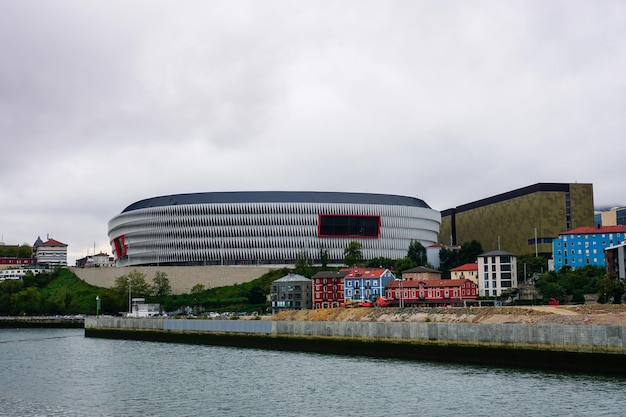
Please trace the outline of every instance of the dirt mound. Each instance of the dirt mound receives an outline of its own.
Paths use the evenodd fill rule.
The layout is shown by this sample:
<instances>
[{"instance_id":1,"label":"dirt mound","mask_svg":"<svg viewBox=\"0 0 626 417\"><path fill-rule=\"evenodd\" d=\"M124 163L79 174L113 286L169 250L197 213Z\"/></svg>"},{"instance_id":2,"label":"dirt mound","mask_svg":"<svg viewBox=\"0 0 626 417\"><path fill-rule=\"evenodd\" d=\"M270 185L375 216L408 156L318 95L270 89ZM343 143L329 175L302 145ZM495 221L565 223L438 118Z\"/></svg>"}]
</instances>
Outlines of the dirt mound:
<instances>
[{"instance_id":1,"label":"dirt mound","mask_svg":"<svg viewBox=\"0 0 626 417\"><path fill-rule=\"evenodd\" d=\"M626 325L626 305L600 305L590 304L586 305L552 307L548 306L493 307L441 308L341 308L310 310L284 311L267 318L271 320L300 321L367 321L390 322L446 322L469 323L526 323L549 324L607 324Z\"/></svg>"}]
</instances>

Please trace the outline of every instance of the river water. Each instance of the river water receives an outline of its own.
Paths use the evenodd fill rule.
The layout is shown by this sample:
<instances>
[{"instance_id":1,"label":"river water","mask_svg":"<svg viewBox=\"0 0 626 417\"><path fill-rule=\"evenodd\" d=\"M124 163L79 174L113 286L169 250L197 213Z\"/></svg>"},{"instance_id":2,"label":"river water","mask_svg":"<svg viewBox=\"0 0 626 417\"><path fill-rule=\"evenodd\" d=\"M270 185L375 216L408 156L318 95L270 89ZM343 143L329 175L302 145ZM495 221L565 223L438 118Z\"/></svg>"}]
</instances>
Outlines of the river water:
<instances>
[{"instance_id":1,"label":"river water","mask_svg":"<svg viewBox=\"0 0 626 417\"><path fill-rule=\"evenodd\" d=\"M464 365L392 360L180 344L85 338L83 329L0 329L0 416L392 416L613 416L626 414L626 378L569 373L560 373Z\"/></svg>"}]
</instances>

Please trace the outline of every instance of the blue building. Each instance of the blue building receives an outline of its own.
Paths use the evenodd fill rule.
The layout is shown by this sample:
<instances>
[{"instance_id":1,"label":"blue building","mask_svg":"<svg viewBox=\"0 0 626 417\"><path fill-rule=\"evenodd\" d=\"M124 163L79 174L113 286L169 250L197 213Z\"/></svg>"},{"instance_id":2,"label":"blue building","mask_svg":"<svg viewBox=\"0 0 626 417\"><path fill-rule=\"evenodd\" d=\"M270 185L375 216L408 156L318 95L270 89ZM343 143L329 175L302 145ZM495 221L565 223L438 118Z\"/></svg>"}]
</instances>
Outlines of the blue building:
<instances>
[{"instance_id":1,"label":"blue building","mask_svg":"<svg viewBox=\"0 0 626 417\"><path fill-rule=\"evenodd\" d=\"M553 247L554 269L558 272L561 267L568 266L573 269L587 265L606 266L604 250L609 247L621 244L626 238L626 225L611 226L581 227L560 233L558 238L553 241Z\"/></svg>"},{"instance_id":2,"label":"blue building","mask_svg":"<svg viewBox=\"0 0 626 417\"><path fill-rule=\"evenodd\" d=\"M389 269L381 268L358 268L347 268L340 270L347 273L344 279L344 283L345 299L346 303L355 302L369 301L379 297L385 297L385 286L396 278L394 274Z\"/></svg>"}]
</instances>

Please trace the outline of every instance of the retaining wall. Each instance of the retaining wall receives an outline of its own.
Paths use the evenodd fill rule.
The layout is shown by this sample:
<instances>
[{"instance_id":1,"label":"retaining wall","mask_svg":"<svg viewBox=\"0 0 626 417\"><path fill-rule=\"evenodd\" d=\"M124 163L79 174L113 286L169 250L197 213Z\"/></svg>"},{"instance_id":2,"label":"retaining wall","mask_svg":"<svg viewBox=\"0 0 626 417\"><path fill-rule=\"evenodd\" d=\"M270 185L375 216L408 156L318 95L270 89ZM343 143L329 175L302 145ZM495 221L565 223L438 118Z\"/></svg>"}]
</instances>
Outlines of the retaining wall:
<instances>
[{"instance_id":1,"label":"retaining wall","mask_svg":"<svg viewBox=\"0 0 626 417\"><path fill-rule=\"evenodd\" d=\"M315 352L433 360L558 369L563 369L626 374L626 326L606 325L554 325L384 322L338 322L234 320L131 319L126 318L85 318L85 336L212 344Z\"/></svg>"},{"instance_id":2,"label":"retaining wall","mask_svg":"<svg viewBox=\"0 0 626 417\"><path fill-rule=\"evenodd\" d=\"M131 270L136 270L144 274L147 282L151 282L157 271L166 273L172 289L173 294L189 293L192 287L197 284L201 284L208 288L227 286L249 282L262 276L274 268L263 266L143 266L137 267L82 268L71 267L69 269L85 282L99 287L110 288L114 286L116 278L128 274Z\"/></svg>"}]
</instances>

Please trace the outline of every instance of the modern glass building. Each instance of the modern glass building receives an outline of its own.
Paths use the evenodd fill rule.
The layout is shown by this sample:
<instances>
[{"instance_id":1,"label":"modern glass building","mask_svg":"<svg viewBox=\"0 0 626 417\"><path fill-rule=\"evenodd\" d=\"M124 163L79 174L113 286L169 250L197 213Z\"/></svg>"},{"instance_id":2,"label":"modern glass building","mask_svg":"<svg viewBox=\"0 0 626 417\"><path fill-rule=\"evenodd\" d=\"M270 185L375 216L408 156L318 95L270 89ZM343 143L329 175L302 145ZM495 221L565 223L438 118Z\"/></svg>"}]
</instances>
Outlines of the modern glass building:
<instances>
[{"instance_id":1,"label":"modern glass building","mask_svg":"<svg viewBox=\"0 0 626 417\"><path fill-rule=\"evenodd\" d=\"M520 256L533 254L542 255L548 258L552 256L552 242L560 233L577 227L594 225L593 184L573 183L539 183L442 211L442 220L439 243L457 245L474 240L481 243L483 250L489 251L504 247Z\"/></svg>"},{"instance_id":2,"label":"modern glass building","mask_svg":"<svg viewBox=\"0 0 626 417\"><path fill-rule=\"evenodd\" d=\"M315 263L320 263L323 255L330 264L342 264L345 249L352 240L361 243L364 260L382 257L397 259L405 257L412 239L426 246L437 242L441 216L439 212L430 208L423 200L405 196L363 193L274 191L270 192L217 192L161 196L135 202L109 221L108 233L117 266L160 265L293 265L299 257L306 256Z\"/></svg>"}]
</instances>

